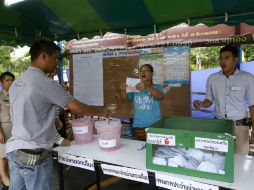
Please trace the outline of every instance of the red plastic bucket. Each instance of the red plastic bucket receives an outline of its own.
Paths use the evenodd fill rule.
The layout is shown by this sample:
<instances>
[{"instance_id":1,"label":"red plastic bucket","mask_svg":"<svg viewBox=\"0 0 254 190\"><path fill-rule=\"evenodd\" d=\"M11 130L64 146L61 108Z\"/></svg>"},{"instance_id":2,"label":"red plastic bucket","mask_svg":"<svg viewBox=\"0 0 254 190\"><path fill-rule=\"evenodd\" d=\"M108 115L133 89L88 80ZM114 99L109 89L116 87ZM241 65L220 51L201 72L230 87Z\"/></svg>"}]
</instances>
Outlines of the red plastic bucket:
<instances>
[{"instance_id":1,"label":"red plastic bucket","mask_svg":"<svg viewBox=\"0 0 254 190\"><path fill-rule=\"evenodd\" d=\"M101 150L106 151L113 151L117 150L120 146L120 142L121 128L122 127L121 123L119 119L109 119L111 120L96 121L95 123L95 127L97 131L98 137L99 147L100 145Z\"/></svg>"},{"instance_id":2,"label":"red plastic bucket","mask_svg":"<svg viewBox=\"0 0 254 190\"><path fill-rule=\"evenodd\" d=\"M93 139L93 127L94 123L92 119L90 118L78 118L80 119L76 119L72 120L72 127L74 136L75 144L85 144L90 143Z\"/></svg>"}]
</instances>

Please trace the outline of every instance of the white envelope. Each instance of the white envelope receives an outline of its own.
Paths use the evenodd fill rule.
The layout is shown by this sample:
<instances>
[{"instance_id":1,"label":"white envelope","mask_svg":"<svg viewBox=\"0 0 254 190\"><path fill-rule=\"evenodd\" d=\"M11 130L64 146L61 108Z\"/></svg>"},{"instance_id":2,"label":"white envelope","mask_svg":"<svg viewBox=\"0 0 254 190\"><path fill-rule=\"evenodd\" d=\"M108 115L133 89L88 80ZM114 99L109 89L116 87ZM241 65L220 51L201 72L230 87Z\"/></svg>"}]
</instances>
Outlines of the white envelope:
<instances>
[{"instance_id":1,"label":"white envelope","mask_svg":"<svg viewBox=\"0 0 254 190\"><path fill-rule=\"evenodd\" d=\"M204 156L204 152L198 149L196 149L190 148L187 153L186 156L194 159L198 161L199 162L201 162L202 161Z\"/></svg>"},{"instance_id":2,"label":"white envelope","mask_svg":"<svg viewBox=\"0 0 254 190\"><path fill-rule=\"evenodd\" d=\"M201 162L202 163L198 166L197 170L201 171L214 173L218 173L218 172L215 165L209 162L205 161Z\"/></svg>"},{"instance_id":3,"label":"white envelope","mask_svg":"<svg viewBox=\"0 0 254 190\"><path fill-rule=\"evenodd\" d=\"M176 157L168 159L168 165L173 165L171 164L176 165L177 165L181 167L184 167L185 166L187 161L186 160L182 155L177 155Z\"/></svg>"},{"instance_id":4,"label":"white envelope","mask_svg":"<svg viewBox=\"0 0 254 190\"><path fill-rule=\"evenodd\" d=\"M153 157L153 164L162 165L166 166L167 164L167 162L165 158L155 157Z\"/></svg>"},{"instance_id":5,"label":"white envelope","mask_svg":"<svg viewBox=\"0 0 254 190\"><path fill-rule=\"evenodd\" d=\"M212 152L206 152L205 151L204 156L203 160L205 161L209 161L212 160L213 156Z\"/></svg>"},{"instance_id":6,"label":"white envelope","mask_svg":"<svg viewBox=\"0 0 254 190\"><path fill-rule=\"evenodd\" d=\"M213 156L212 160L209 162L211 162L216 166L217 170L224 170L225 164L225 155L220 154L216 152Z\"/></svg>"},{"instance_id":7,"label":"white envelope","mask_svg":"<svg viewBox=\"0 0 254 190\"><path fill-rule=\"evenodd\" d=\"M135 87L140 81L140 79L134 78L128 78L127 76L126 82L127 86Z\"/></svg>"},{"instance_id":8,"label":"white envelope","mask_svg":"<svg viewBox=\"0 0 254 190\"><path fill-rule=\"evenodd\" d=\"M129 92L138 92L138 91L135 86L140 82L140 79L134 78L127 78L126 81L126 85L127 85L126 90L127 94Z\"/></svg>"}]
</instances>

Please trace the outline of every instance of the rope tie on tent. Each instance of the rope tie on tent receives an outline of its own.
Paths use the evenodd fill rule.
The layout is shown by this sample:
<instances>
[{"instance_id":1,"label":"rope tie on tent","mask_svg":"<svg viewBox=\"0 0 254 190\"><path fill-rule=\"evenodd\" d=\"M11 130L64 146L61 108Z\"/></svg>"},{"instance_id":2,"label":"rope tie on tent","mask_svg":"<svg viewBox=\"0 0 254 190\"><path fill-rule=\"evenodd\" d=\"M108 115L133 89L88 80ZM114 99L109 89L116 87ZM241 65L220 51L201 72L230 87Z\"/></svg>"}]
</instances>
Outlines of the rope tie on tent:
<instances>
[{"instance_id":1,"label":"rope tie on tent","mask_svg":"<svg viewBox=\"0 0 254 190\"><path fill-rule=\"evenodd\" d=\"M100 37L102 38L103 37L101 28L100 30Z\"/></svg>"},{"instance_id":2,"label":"rope tie on tent","mask_svg":"<svg viewBox=\"0 0 254 190\"><path fill-rule=\"evenodd\" d=\"M37 39L35 40L42 39L42 35L41 31L35 30L35 39Z\"/></svg>"},{"instance_id":3,"label":"rope tie on tent","mask_svg":"<svg viewBox=\"0 0 254 190\"><path fill-rule=\"evenodd\" d=\"M16 39L18 36L18 32L16 26L14 30L15 35Z\"/></svg>"},{"instance_id":4,"label":"rope tie on tent","mask_svg":"<svg viewBox=\"0 0 254 190\"><path fill-rule=\"evenodd\" d=\"M125 27L124 31L125 37L125 48L126 50L128 45L127 38L127 29Z\"/></svg>"},{"instance_id":5,"label":"rope tie on tent","mask_svg":"<svg viewBox=\"0 0 254 190\"><path fill-rule=\"evenodd\" d=\"M225 12L225 22L228 22L228 19L229 17L227 12Z\"/></svg>"},{"instance_id":6,"label":"rope tie on tent","mask_svg":"<svg viewBox=\"0 0 254 190\"><path fill-rule=\"evenodd\" d=\"M154 23L154 34L156 34L156 25Z\"/></svg>"},{"instance_id":7,"label":"rope tie on tent","mask_svg":"<svg viewBox=\"0 0 254 190\"><path fill-rule=\"evenodd\" d=\"M156 26L154 23L154 48L156 45L155 46L156 39L156 29L157 31Z\"/></svg>"},{"instance_id":8,"label":"rope tie on tent","mask_svg":"<svg viewBox=\"0 0 254 190\"><path fill-rule=\"evenodd\" d=\"M40 39L41 37L41 31L39 31L38 36Z\"/></svg>"}]
</instances>

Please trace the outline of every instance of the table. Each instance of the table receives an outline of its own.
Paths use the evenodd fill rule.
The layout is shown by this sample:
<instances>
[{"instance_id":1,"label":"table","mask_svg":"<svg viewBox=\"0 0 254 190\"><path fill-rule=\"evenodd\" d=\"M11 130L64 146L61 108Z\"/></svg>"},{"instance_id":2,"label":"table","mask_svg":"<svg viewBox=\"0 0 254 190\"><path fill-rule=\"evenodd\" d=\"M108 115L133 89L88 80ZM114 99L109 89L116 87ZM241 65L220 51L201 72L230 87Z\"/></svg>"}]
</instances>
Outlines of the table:
<instances>
[{"instance_id":1,"label":"table","mask_svg":"<svg viewBox=\"0 0 254 190\"><path fill-rule=\"evenodd\" d=\"M95 136L92 142L88 144L80 145L75 145L74 143L69 147L57 147L52 149L58 153L61 153L73 155L86 158L92 159L98 163L108 163L114 165L116 165L133 168L141 170L145 170L151 173L158 173L163 174L169 176L176 177L189 180L208 184L226 188L230 189L243 190L253 190L252 182L253 178L254 170L254 157L248 156L239 155L235 155L235 168L234 183L230 183L195 177L163 172L159 171L150 170L146 168L146 150L144 149L140 151L136 149L141 147L145 142L128 139L121 138L121 148L113 152L105 152L100 150L97 140L97 137ZM60 179L59 183L63 182L61 178L63 177L61 173L61 167L59 173ZM95 164L95 172L98 165L99 164ZM96 175L98 181L100 176ZM97 188L99 185L97 180L97 182Z\"/></svg>"}]
</instances>

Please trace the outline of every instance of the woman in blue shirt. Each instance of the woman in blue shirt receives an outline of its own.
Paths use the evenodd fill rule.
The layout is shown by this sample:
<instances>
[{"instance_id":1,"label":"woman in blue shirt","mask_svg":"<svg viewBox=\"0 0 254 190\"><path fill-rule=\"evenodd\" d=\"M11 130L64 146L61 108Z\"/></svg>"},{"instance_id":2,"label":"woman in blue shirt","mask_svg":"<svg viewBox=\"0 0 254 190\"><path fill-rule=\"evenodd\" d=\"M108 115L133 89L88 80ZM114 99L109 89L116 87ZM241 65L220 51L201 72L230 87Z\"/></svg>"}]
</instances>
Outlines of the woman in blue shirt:
<instances>
[{"instance_id":1,"label":"woman in blue shirt","mask_svg":"<svg viewBox=\"0 0 254 190\"><path fill-rule=\"evenodd\" d=\"M153 67L149 64L145 64L140 67L140 73L139 73L141 81L136 85L137 92L132 92L126 93L126 89L127 85L122 83L120 87L122 96L128 98L133 101L134 113L134 118L132 127L135 128L135 136L140 140L144 140L146 139L145 128L149 127L150 126L160 119L160 100L162 100L164 96L163 92L163 88L161 85L157 84L153 84L152 78L153 76Z\"/></svg>"}]
</instances>

